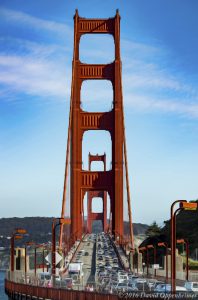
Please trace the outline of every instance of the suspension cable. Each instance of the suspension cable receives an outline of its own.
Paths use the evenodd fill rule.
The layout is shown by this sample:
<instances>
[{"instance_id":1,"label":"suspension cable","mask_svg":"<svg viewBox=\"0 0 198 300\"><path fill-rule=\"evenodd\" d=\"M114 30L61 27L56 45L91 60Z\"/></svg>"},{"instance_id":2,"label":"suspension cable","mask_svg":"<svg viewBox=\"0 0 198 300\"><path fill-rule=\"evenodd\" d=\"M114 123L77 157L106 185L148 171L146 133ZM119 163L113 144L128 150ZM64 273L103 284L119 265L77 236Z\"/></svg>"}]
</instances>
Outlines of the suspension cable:
<instances>
[{"instance_id":1,"label":"suspension cable","mask_svg":"<svg viewBox=\"0 0 198 300\"><path fill-rule=\"evenodd\" d=\"M122 83L121 85L121 96L122 114L123 129L124 143L124 159L126 171L126 179L127 195L128 209L129 219L130 233L130 237L132 250L134 250L134 238L133 229L132 218L131 203L130 186L129 181L128 168L127 151L126 139L125 126L124 109L122 91ZM121 77L121 64L119 69L120 73L120 79Z\"/></svg>"},{"instance_id":2,"label":"suspension cable","mask_svg":"<svg viewBox=\"0 0 198 300\"><path fill-rule=\"evenodd\" d=\"M67 142L66 159L65 168L64 185L63 192L62 205L61 218L64 218L65 216L66 199L67 187L67 182L69 165L69 161L70 145L71 135L72 115L72 103L74 91L74 87L75 67L76 58L75 55L77 47L77 21L75 25L74 38L74 45L73 54L72 73L71 93L70 102L70 107L69 118L68 129ZM61 224L60 229L59 246L62 247L63 237L63 228L64 224Z\"/></svg>"}]
</instances>

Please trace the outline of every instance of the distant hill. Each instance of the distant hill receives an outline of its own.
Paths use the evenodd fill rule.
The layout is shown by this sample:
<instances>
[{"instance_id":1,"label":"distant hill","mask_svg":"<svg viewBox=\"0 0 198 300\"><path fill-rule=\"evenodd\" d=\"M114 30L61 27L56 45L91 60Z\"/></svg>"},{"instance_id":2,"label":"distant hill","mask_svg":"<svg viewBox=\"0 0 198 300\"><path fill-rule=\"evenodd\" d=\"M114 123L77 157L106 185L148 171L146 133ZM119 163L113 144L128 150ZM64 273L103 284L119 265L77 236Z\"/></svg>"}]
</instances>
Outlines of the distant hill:
<instances>
[{"instance_id":1,"label":"distant hill","mask_svg":"<svg viewBox=\"0 0 198 300\"><path fill-rule=\"evenodd\" d=\"M36 242L37 243L41 243L51 241L51 233L52 223L53 217L28 217L20 218L14 217L16 218L1 218L0 221L0 242L1 246L5 247L9 247L10 243L10 241L8 237L11 237L12 233L13 232L15 228L23 228L27 230L27 235L21 240L16 242L20 245L20 244L24 244L24 242L32 240ZM144 234L148 227L149 226L145 224L135 223L133 225L134 230L134 234L137 235ZM94 232L98 232L98 228L97 225L93 228ZM123 226L127 227L127 222L125 222Z\"/></svg>"},{"instance_id":2,"label":"distant hill","mask_svg":"<svg viewBox=\"0 0 198 300\"><path fill-rule=\"evenodd\" d=\"M29 217L19 218L15 217L13 218L4 218L0 219L0 242L1 246L6 247L10 246L10 242L9 237L11 237L12 233L15 229L16 228L23 228L27 230L27 235L25 235L23 239L16 242L19 245L23 244L27 241L31 241L32 240L36 242L36 243L47 242L51 240L51 234L52 222L53 218L47 217Z\"/></svg>"},{"instance_id":3,"label":"distant hill","mask_svg":"<svg viewBox=\"0 0 198 300\"><path fill-rule=\"evenodd\" d=\"M149 226L145 224L138 223L134 223L133 225L134 235L141 235L145 234Z\"/></svg>"}]
</instances>

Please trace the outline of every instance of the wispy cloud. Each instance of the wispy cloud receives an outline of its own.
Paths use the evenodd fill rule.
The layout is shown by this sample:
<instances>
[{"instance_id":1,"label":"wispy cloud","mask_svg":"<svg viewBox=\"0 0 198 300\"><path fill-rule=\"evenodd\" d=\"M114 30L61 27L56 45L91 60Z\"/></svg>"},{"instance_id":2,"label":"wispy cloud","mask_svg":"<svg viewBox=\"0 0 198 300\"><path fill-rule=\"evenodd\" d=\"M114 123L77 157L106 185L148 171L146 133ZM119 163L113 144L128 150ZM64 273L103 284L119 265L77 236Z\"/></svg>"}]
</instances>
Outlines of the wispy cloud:
<instances>
[{"instance_id":1,"label":"wispy cloud","mask_svg":"<svg viewBox=\"0 0 198 300\"><path fill-rule=\"evenodd\" d=\"M12 90L28 94L35 95L43 97L58 97L57 100L62 99L69 95L70 88L66 84L66 73L64 69L59 66L59 68L57 68L55 63L42 60L35 60L28 57L12 56L0 56L0 66L1 70L0 75L0 83L9 86Z\"/></svg>"},{"instance_id":2,"label":"wispy cloud","mask_svg":"<svg viewBox=\"0 0 198 300\"><path fill-rule=\"evenodd\" d=\"M60 35L59 43L46 42L46 39L41 43L36 40L28 40L24 38L21 38L20 31L17 31L18 36L12 36L2 35L0 39L0 46L2 45L0 52L0 83L3 88L4 92L1 99L11 99L18 98L17 94L21 93L45 98L49 97L53 97L59 100L69 96L70 90L70 71L71 67L68 62L68 67L67 69L68 55L71 51L71 48L66 46L65 37L67 37L67 40L71 38L73 34L72 29L67 24L41 19L22 12L1 8L0 13L1 19L5 18L9 26L13 23L27 28L39 30L40 34L44 36L48 31L48 36L53 38L54 33Z\"/></svg>"},{"instance_id":3,"label":"wispy cloud","mask_svg":"<svg viewBox=\"0 0 198 300\"><path fill-rule=\"evenodd\" d=\"M198 96L196 87L192 84L186 83L186 78L177 71L171 69L168 64L168 53L165 48L160 45L155 44L151 45L144 43L124 39L121 42L122 47L123 69L123 80L124 102L126 106L131 106L139 111L148 112L154 112L173 113L179 115L184 115L194 118L198 118ZM11 93L25 93L29 95L36 95L44 98L49 97L53 97L57 99L69 99L70 91L71 68L72 54L72 47L68 47L63 43L39 43L34 40L29 40L13 37L1 36L0 43L7 45L6 51L0 51L0 83L4 88L4 98L6 98L6 91L9 99ZM1 17L6 18L9 23L16 22L41 30L52 32L71 37L73 29L66 24L47 20L40 19L22 12L2 8L0 12ZM108 62L113 60L113 42L112 37L103 44L97 35L92 39L82 40L80 49L84 62L89 58L93 63L97 63L97 57L100 56L100 62ZM103 102L112 97L107 89L103 89L95 84L91 90L83 95L84 104L91 101ZM102 95L103 101L99 100Z\"/></svg>"},{"instance_id":4,"label":"wispy cloud","mask_svg":"<svg viewBox=\"0 0 198 300\"><path fill-rule=\"evenodd\" d=\"M164 50L163 48L155 45L152 45L145 43L140 42L124 39L121 40L121 45L125 54L129 53L132 54L138 54L138 57L141 56L147 57L151 55L163 55L161 54L165 51Z\"/></svg>"},{"instance_id":5,"label":"wispy cloud","mask_svg":"<svg viewBox=\"0 0 198 300\"><path fill-rule=\"evenodd\" d=\"M48 44L40 42L40 43L33 41L25 39L18 38L14 38L9 36L3 36L5 37L0 37L0 45L6 45L6 47L4 46L0 53L4 55L9 55L13 54L15 55L17 54L21 56L21 57L26 56L30 56L33 58L39 57L42 58L48 58L51 56L52 59L55 54L56 57L62 55L62 56L69 52L71 52L71 47L67 47L66 45L52 43Z\"/></svg>"},{"instance_id":6,"label":"wispy cloud","mask_svg":"<svg viewBox=\"0 0 198 300\"><path fill-rule=\"evenodd\" d=\"M41 19L20 11L12 10L4 8L0 8L0 14L1 18L3 18L7 19L10 23L12 22L16 22L23 25L30 26L35 29L42 30L46 30L55 32L59 34L66 34L71 36L72 35L72 31L70 27L65 24L58 22Z\"/></svg>"},{"instance_id":7,"label":"wispy cloud","mask_svg":"<svg viewBox=\"0 0 198 300\"><path fill-rule=\"evenodd\" d=\"M191 102L186 103L186 99L178 99L172 98L164 99L160 99L146 95L144 96L137 95L136 93L125 94L125 104L130 107L131 107L137 111L146 112L146 113L151 112L172 113L182 116L187 116L191 118L198 118L198 103L194 102L195 103Z\"/></svg>"}]
</instances>

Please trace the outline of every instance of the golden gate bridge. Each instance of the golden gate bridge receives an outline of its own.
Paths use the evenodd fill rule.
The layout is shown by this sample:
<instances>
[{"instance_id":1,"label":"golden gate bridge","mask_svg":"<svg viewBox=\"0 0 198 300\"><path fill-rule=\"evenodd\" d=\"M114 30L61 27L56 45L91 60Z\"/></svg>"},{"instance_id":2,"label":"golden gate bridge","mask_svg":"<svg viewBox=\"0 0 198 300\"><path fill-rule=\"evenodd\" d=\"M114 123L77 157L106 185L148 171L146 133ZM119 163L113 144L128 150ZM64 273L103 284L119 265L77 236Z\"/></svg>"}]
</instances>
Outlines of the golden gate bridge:
<instances>
[{"instance_id":1,"label":"golden gate bridge","mask_svg":"<svg viewBox=\"0 0 198 300\"><path fill-rule=\"evenodd\" d=\"M61 217L53 220L52 229L52 245L47 257L51 270L50 275L48 267L45 273L44 251L40 270L35 259L35 269L33 274L28 274L27 259L27 248L30 244L25 247L24 270L16 271L16 256L14 252L14 240L21 238L25 231L19 228L13 233L11 249L11 262L5 285L8 296L13 299L34 298L58 300L65 299L115 299L129 295L122 292L138 292L138 284L145 288L146 278L137 276L142 266L142 252L147 251L147 276L148 274L148 254L150 249L156 253L156 248L152 244L135 251L132 217L126 142L123 99L122 90L122 71L120 51L120 15L117 9L115 17L106 19L90 19L79 17L77 9L74 18L74 44L72 68L72 76L70 105L64 182ZM86 34L109 34L113 36L115 47L115 58L113 62L108 64L87 64L80 61L79 57L81 37ZM106 112L88 112L83 110L81 106L81 86L85 80L107 80L111 82L113 93L113 106L111 110ZM111 170L106 169L106 153L95 154L90 152L87 158L88 164L88 170L83 170L82 143L84 133L90 130L101 130L110 132L112 145L111 149L112 155ZM162 243L157 246L166 248L166 284L171 280L172 293L176 291L176 256L175 221L176 213L172 208L171 270L168 271L168 246ZM173 204L180 204L179 209L197 209L197 203L189 203L181 199ZM102 198L102 212L93 212L93 199ZM102 232L95 235L92 231L95 220L102 223ZM95 160L103 163L103 171L92 170L92 164ZM134 297L144 299L144 295L137 293ZM59 241L58 246L56 235L59 226ZM72 272L76 276L75 280L71 277ZM62 258L63 263L57 267ZM154 266L156 264L154 254ZM156 276L156 268L153 275Z\"/></svg>"}]
</instances>

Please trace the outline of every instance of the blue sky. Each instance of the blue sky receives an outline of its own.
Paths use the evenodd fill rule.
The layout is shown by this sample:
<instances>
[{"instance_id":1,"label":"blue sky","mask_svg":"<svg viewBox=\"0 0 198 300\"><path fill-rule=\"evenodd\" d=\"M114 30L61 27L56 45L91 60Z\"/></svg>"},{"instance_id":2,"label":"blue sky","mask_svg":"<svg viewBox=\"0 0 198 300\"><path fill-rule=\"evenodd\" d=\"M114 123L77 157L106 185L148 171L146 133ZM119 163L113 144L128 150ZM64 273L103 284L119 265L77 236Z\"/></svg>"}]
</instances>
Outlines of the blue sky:
<instances>
[{"instance_id":1,"label":"blue sky","mask_svg":"<svg viewBox=\"0 0 198 300\"><path fill-rule=\"evenodd\" d=\"M197 89L198 77L198 20L197 16L198 4L196 0L154 0L90 1L45 0L39 1L27 0L0 0L0 7L0 170L0 194L1 208L0 217L23 216L59 216L61 208L68 118L71 77L71 66L73 46L73 16L76 8L78 8L80 16L104 18L114 16L117 7L121 15L121 47L123 79L123 87L130 181L132 200L133 218L134 222L151 223L154 219L160 224L169 217L170 203L176 199L198 199L197 185L198 115L198 93ZM83 36L80 47L80 57L83 62L106 63L113 61L113 41L111 36ZM90 82L84 84L82 88L83 109L96 110L111 109L112 91L108 82ZM90 136L85 136L83 144L83 164L86 169L87 152L102 153L106 150L110 143L108 134L97 133L97 139L90 143ZM107 165L110 165L111 158L110 151L107 150Z\"/></svg>"}]
</instances>

